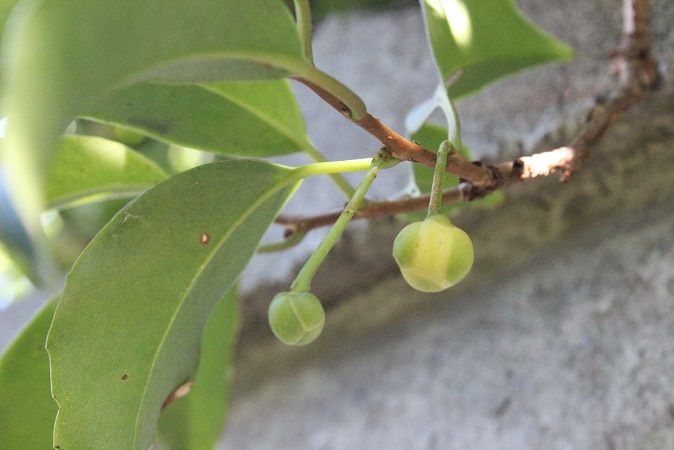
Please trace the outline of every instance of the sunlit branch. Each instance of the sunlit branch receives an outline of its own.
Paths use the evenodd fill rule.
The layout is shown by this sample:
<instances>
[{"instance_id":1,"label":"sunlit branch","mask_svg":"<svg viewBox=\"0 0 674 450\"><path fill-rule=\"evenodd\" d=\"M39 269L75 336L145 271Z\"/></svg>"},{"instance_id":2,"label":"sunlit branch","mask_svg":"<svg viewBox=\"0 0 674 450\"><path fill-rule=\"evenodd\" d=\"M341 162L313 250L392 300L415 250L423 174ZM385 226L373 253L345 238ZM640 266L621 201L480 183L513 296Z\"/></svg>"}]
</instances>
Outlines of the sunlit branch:
<instances>
[{"instance_id":1,"label":"sunlit branch","mask_svg":"<svg viewBox=\"0 0 674 450\"><path fill-rule=\"evenodd\" d=\"M649 0L624 0L623 13L623 40L618 56L622 69L620 86L609 100L597 103L587 114L583 125L575 137L565 146L536 154L522 157L493 166L452 158L448 158L447 171L465 180L458 188L443 193L444 204L460 201L470 201L482 197L495 190L536 178L560 174L562 181L567 181L589 156L589 150L615 121L643 98L643 90L656 88L659 80L657 64L652 55L651 48L650 21L651 5ZM363 119L353 121L376 137L399 159L421 163L430 167L435 166L436 154L401 136L368 113ZM354 219L368 219L422 210L428 206L430 195L424 195L419 197L379 202L369 202L355 215ZM296 232L305 233L313 229L332 224L338 218L341 210L308 217L278 216L276 223L285 226L290 235ZM348 118L348 109L337 99L317 86L305 81L300 80Z\"/></svg>"}]
</instances>

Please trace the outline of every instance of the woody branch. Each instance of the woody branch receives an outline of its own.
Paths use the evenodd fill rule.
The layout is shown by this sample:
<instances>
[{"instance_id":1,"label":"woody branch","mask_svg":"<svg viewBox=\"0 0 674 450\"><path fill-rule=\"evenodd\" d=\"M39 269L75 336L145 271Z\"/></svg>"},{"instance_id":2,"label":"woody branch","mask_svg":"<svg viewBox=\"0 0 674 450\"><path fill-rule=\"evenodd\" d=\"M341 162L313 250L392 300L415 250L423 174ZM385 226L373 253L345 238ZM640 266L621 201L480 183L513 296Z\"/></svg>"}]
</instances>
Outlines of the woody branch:
<instances>
[{"instance_id":1,"label":"woody branch","mask_svg":"<svg viewBox=\"0 0 674 450\"><path fill-rule=\"evenodd\" d=\"M643 91L656 88L659 80L656 62L652 54L650 28L651 0L623 0L623 36L621 46L615 56L620 77L620 85L609 101L597 103L587 114L582 128L566 146L493 165L467 161L459 157L448 158L447 171L460 177L463 181L457 188L444 192L443 203L472 200L513 184L559 173L562 181L568 181L574 171L578 170L589 155L589 150L618 118L643 98ZM361 120L353 120L347 107L339 100L316 85L300 79L306 85L338 111L375 137L399 159L423 164L430 167L435 166L435 154L397 133L369 113ZM430 197L425 196L389 201L369 202L355 215L354 219L373 218L426 209ZM288 236L294 233L305 233L313 229L332 224L340 216L341 210L308 217L279 216L275 222L286 227Z\"/></svg>"}]
</instances>

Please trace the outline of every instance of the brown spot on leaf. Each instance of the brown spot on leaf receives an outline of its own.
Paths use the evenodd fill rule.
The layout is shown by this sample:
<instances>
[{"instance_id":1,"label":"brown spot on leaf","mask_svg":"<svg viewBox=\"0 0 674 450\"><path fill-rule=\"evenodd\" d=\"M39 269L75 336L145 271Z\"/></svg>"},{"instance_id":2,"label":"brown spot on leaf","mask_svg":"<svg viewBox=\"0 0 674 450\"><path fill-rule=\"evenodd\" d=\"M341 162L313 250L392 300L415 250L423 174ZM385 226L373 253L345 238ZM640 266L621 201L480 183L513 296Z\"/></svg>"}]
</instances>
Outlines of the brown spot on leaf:
<instances>
[{"instance_id":1,"label":"brown spot on leaf","mask_svg":"<svg viewBox=\"0 0 674 450\"><path fill-rule=\"evenodd\" d=\"M128 374L124 374L121 378L123 382L124 381L128 380Z\"/></svg>"},{"instance_id":2,"label":"brown spot on leaf","mask_svg":"<svg viewBox=\"0 0 674 450\"><path fill-rule=\"evenodd\" d=\"M200 242L202 245L206 245L209 243L210 239L210 235L206 233L202 233L200 240Z\"/></svg>"}]
</instances>

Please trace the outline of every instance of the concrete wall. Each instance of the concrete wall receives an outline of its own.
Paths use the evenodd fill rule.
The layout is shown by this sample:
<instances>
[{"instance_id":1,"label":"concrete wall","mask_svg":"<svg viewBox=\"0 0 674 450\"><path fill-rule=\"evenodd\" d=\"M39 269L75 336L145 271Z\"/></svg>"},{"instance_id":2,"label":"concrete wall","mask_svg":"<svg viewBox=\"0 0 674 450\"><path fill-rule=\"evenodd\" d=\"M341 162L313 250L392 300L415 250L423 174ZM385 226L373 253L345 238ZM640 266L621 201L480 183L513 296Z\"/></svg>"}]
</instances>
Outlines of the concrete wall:
<instances>
[{"instance_id":1,"label":"concrete wall","mask_svg":"<svg viewBox=\"0 0 674 450\"><path fill-rule=\"evenodd\" d=\"M565 186L551 179L514 188L505 207L491 211L470 211L455 220L472 234L478 256L474 272L462 285L439 295L420 294L409 289L399 277L390 258L390 243L402 224L386 219L353 229L320 272L315 291L332 306L325 333L317 343L304 349L290 349L270 340L263 316L272 293L287 286L287 279L269 286L252 287L247 302L248 326L238 356L233 408L222 449L674 449L674 87L669 83L615 125L596 150L586 168ZM613 87L608 56L620 37L620 0L590 2L530 0L519 3L536 21L577 48L577 60L566 66L549 66L506 81L459 105L467 140L477 154L497 160L520 153L550 148L567 142L596 98ZM332 18L318 30L316 52L319 64L362 93L373 112L400 129L405 111L432 89L434 78L418 13L414 10ZM315 141L336 155L365 156L376 143L299 89ZM671 73L673 4L659 0L654 20L658 54L666 73ZM381 182L379 193L405 186L403 173ZM313 203L300 196L297 209L306 212ZM300 260L308 249L300 248L291 256Z\"/></svg>"}]
</instances>

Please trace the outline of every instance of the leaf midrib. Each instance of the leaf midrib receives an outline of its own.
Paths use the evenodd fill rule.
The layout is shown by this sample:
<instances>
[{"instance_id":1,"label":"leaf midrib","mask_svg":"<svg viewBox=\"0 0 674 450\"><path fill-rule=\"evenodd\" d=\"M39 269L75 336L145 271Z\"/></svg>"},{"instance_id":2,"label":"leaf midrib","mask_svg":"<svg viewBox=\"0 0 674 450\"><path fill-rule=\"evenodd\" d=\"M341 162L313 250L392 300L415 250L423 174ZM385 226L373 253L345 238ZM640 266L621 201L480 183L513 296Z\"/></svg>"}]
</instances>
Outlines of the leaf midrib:
<instances>
[{"instance_id":1,"label":"leaf midrib","mask_svg":"<svg viewBox=\"0 0 674 450\"><path fill-rule=\"evenodd\" d=\"M296 177L294 172L292 172L284 177L273 187L263 194L254 202L244 212L227 230L222 237L213 247L213 251L209 253L204 261L200 266L191 280L184 294L180 299L178 304L161 339L153 358L144 388L139 402L139 406L134 425L133 448L137 448L137 444L140 427L140 417L150 384L151 379L155 370L159 355L169 334L186 300L190 295L196 283L214 256L239 226L261 205L287 185L292 183Z\"/></svg>"}]
</instances>

